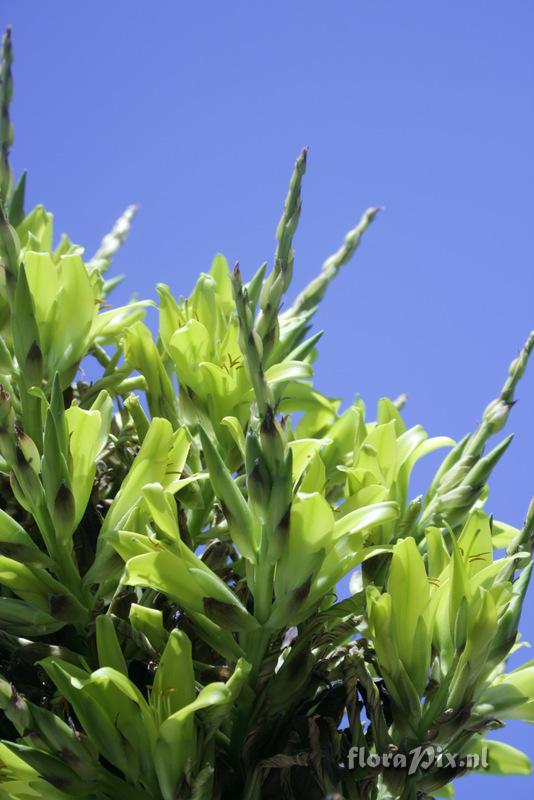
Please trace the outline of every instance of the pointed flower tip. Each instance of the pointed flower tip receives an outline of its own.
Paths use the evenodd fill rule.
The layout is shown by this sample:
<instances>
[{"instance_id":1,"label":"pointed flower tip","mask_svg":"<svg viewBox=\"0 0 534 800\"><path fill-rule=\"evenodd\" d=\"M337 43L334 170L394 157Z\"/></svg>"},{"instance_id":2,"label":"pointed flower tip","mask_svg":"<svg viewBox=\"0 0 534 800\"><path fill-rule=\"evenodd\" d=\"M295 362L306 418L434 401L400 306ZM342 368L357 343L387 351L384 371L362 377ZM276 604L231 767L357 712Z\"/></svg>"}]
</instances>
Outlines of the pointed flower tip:
<instances>
[{"instance_id":1,"label":"pointed flower tip","mask_svg":"<svg viewBox=\"0 0 534 800\"><path fill-rule=\"evenodd\" d=\"M494 450L500 451L505 449L510 445L514 438L514 434L510 433L498 444L495 446Z\"/></svg>"},{"instance_id":2,"label":"pointed flower tip","mask_svg":"<svg viewBox=\"0 0 534 800\"><path fill-rule=\"evenodd\" d=\"M402 410L408 401L409 398L407 393L401 393L393 402L393 403L396 407L398 410Z\"/></svg>"},{"instance_id":3,"label":"pointed flower tip","mask_svg":"<svg viewBox=\"0 0 534 800\"><path fill-rule=\"evenodd\" d=\"M9 24L6 28L2 38L2 53L1 51L2 60L9 68L13 61L12 33L12 29Z\"/></svg>"}]
</instances>

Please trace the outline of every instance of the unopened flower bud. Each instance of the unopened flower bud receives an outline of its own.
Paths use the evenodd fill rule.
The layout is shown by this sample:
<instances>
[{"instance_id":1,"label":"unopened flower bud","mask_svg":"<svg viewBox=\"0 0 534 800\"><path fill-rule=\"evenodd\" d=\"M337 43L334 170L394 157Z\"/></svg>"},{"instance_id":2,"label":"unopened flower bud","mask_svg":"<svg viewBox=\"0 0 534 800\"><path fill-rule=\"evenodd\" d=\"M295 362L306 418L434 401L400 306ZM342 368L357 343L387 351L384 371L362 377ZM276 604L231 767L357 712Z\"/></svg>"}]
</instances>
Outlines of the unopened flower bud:
<instances>
[{"instance_id":1,"label":"unopened flower bud","mask_svg":"<svg viewBox=\"0 0 534 800\"><path fill-rule=\"evenodd\" d=\"M483 416L484 420L489 428L490 434L496 434L503 428L507 420L510 410L511 404L507 403L500 398L498 398L490 403L485 410Z\"/></svg>"},{"instance_id":2,"label":"unopened flower bud","mask_svg":"<svg viewBox=\"0 0 534 800\"><path fill-rule=\"evenodd\" d=\"M454 511L460 508L468 508L474 500L476 493L470 485L463 485L455 488L440 497L438 503L438 511L441 513L446 513L449 511Z\"/></svg>"},{"instance_id":3,"label":"unopened flower bud","mask_svg":"<svg viewBox=\"0 0 534 800\"><path fill-rule=\"evenodd\" d=\"M463 457L453 466L452 466L444 476L440 484L440 493L445 494L459 485L475 464L479 458L475 455L468 455Z\"/></svg>"},{"instance_id":4,"label":"unopened flower bud","mask_svg":"<svg viewBox=\"0 0 534 800\"><path fill-rule=\"evenodd\" d=\"M22 468L26 466L30 466L36 475L40 474L40 454L33 440L16 425L15 431L17 440L17 454L16 452L17 465Z\"/></svg>"}]
</instances>

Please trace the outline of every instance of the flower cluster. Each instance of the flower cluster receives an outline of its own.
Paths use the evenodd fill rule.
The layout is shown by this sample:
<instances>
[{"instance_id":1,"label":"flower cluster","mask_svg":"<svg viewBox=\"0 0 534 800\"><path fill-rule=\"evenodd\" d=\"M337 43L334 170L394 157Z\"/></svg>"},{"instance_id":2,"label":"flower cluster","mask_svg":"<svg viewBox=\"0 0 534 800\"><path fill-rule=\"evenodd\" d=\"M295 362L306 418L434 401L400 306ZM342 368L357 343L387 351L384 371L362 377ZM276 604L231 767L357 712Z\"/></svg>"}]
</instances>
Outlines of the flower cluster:
<instances>
[{"instance_id":1,"label":"flower cluster","mask_svg":"<svg viewBox=\"0 0 534 800\"><path fill-rule=\"evenodd\" d=\"M91 259L65 236L55 247L51 215L41 206L25 213L25 175L15 184L10 167L11 32L4 35L0 87L0 725L0 800L124 800L324 799L383 800L452 796L451 782L474 764L496 774L529 774L528 757L485 734L514 718L534 723L534 661L508 672L507 661L521 646L517 627L532 570L534 504L521 531L494 520L486 510L488 478L510 444L510 437L487 449L488 440L503 429L534 343L532 334L511 366L500 396L487 407L478 428L457 443L446 437L430 438L420 424L408 429L401 415L404 399L381 399L374 419L359 398L345 409L312 386L319 334L310 333L313 316L334 277L351 258L379 209L370 208L306 289L281 313L294 270L293 239L300 215L306 149L297 159L278 230L272 270L263 265L248 283L219 254L187 298L176 299L168 286L158 285L159 328L155 337L144 318L149 301L115 308L104 303L118 281L104 277L130 226L135 209L128 209ZM410 475L417 461L441 447L447 451L424 496L411 497ZM91 383L77 378L84 360L93 358L98 374ZM338 598L339 583L350 575L351 596ZM447 754L447 758L409 759L414 752Z\"/></svg>"}]
</instances>

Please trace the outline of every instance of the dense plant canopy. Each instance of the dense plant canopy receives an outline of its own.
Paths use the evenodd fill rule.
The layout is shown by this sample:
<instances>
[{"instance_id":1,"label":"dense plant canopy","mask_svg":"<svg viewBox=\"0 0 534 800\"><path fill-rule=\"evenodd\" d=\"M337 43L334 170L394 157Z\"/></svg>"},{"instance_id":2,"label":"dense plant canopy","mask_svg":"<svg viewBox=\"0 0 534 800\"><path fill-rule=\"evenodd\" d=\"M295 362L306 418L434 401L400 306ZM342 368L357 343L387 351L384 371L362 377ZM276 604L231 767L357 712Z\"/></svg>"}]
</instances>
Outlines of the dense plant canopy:
<instances>
[{"instance_id":1,"label":"dense plant canopy","mask_svg":"<svg viewBox=\"0 0 534 800\"><path fill-rule=\"evenodd\" d=\"M306 150L298 157L278 229L273 267L264 264L248 282L219 255L188 297L176 299L169 287L159 284L159 326L156 339L143 320L150 301L113 309L107 299L118 280L106 278L114 255L127 235L134 209L128 209L91 259L65 236L55 243L52 216L42 205L25 212L25 174L14 184L8 158L13 136L9 114L12 56L10 31L4 36L0 92L0 724L0 799L172 800L290 798L405 799L452 795L451 781L467 770L461 756L487 753L481 769L500 774L529 774L528 757L485 734L512 718L534 723L534 661L507 672L507 658L519 648L518 623L532 568L534 506L521 531L494 520L486 509L488 479L511 439L485 449L506 422L534 341L533 335L513 363L501 393L485 410L479 427L457 443L446 437L430 438L420 425L407 429L401 415L402 400L381 399L374 418L359 398L346 409L313 387L313 365L320 334L310 334L314 314L332 279L352 256L378 209L369 209L309 286L281 312L293 276L293 238L300 214ZM410 496L410 475L417 461L440 447L447 452L424 496ZM429 745L452 758L402 767L402 756ZM80 363L91 357L100 372L93 382L79 380ZM338 599L335 588L351 573L351 595Z\"/></svg>"}]
</instances>

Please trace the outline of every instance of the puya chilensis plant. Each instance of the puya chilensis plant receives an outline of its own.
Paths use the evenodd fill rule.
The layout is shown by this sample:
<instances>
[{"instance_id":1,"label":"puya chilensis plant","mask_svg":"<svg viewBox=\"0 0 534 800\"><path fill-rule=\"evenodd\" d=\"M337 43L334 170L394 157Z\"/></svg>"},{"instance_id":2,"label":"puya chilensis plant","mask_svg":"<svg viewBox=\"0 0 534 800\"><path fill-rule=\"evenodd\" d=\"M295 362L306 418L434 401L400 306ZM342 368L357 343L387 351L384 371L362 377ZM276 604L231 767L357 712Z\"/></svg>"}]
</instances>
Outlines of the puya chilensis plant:
<instances>
[{"instance_id":1,"label":"puya chilensis plant","mask_svg":"<svg viewBox=\"0 0 534 800\"><path fill-rule=\"evenodd\" d=\"M210 800L280 798L383 800L452 796L452 782L477 762L487 772L508 775L530 773L528 757L486 735L512 718L534 723L534 661L510 671L507 661L522 645L517 629L532 569L534 505L521 531L493 519L486 509L488 479L511 441L488 445L505 425L534 342L532 334L511 367L500 395L485 409L479 428L457 443L445 437L430 438L420 425L407 429L401 414L403 400L381 399L374 419L359 398L346 409L313 387L313 366L320 334L311 334L314 312L340 268L351 258L378 209L369 209L308 287L288 306L294 263L293 239L300 214L306 150L298 157L278 229L273 266L263 265L248 282L219 255L188 298L175 298L169 287L159 284L159 325L156 338L143 321L146 302L113 309L105 301L118 280L105 278L113 256L127 235L134 209L128 209L90 260L64 236L54 247L51 215L42 207L24 211L25 175L15 185L9 164L12 49L9 30L4 37L0 92L0 501L0 729L0 798L9 800L80 798L91 800ZM417 461L440 447L447 453L423 497L410 496L410 475ZM77 377L89 356L99 373L91 383ZM351 574L349 597L337 597L339 582Z\"/></svg>"}]
</instances>

